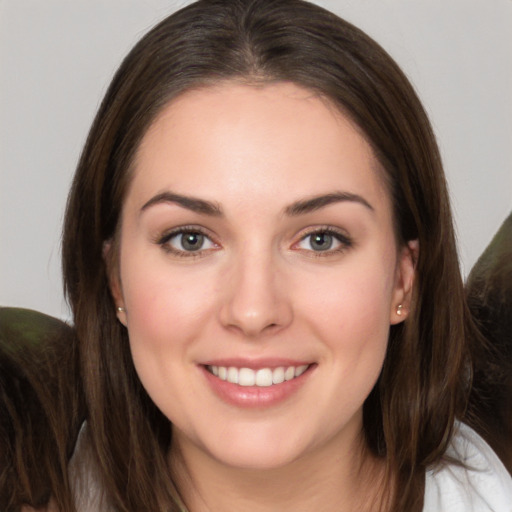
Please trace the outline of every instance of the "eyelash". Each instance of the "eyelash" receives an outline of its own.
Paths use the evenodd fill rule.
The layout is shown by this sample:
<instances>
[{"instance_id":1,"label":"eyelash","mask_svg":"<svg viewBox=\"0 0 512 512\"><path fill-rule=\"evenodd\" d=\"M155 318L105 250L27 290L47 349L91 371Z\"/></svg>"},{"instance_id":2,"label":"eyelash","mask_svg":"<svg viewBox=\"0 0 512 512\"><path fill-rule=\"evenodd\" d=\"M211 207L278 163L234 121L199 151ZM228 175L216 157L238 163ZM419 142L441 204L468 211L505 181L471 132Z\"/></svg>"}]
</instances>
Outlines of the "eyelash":
<instances>
[{"instance_id":1,"label":"eyelash","mask_svg":"<svg viewBox=\"0 0 512 512\"><path fill-rule=\"evenodd\" d=\"M329 226L313 228L301 236L298 242L295 242L292 247L302 252L308 253L309 257L327 257L343 253L353 246L353 241L347 234L340 231ZM196 251L192 251L180 250L170 245L170 241L175 237L186 234L191 235L199 235L210 241L210 243L217 247L218 245L205 230L197 226L183 226L165 233L156 239L154 242L161 246L164 251L178 257L187 258L198 258L206 256L213 248L200 248ZM317 251L310 249L302 249L297 246L314 235L325 235L331 237L341 245L337 248L333 249L329 248L325 250Z\"/></svg>"},{"instance_id":2,"label":"eyelash","mask_svg":"<svg viewBox=\"0 0 512 512\"><path fill-rule=\"evenodd\" d=\"M196 251L188 251L176 249L170 245L170 241L175 237L186 234L191 235L200 235L204 237L217 247L217 245L207 233L202 228L195 226L182 226L165 233L156 240L156 243L161 246L164 251L178 257L189 258L198 258L206 256L211 249L210 248L204 249L201 248Z\"/></svg>"},{"instance_id":3,"label":"eyelash","mask_svg":"<svg viewBox=\"0 0 512 512\"><path fill-rule=\"evenodd\" d=\"M307 239L309 237L316 235L326 235L331 237L341 245L337 248L333 249L327 249L323 251L315 251L311 249L298 249L303 250L308 253L312 257L327 257L340 254L345 252L349 249L353 247L353 240L346 233L329 226L319 227L314 228L302 235L299 241L293 245L296 246Z\"/></svg>"}]
</instances>

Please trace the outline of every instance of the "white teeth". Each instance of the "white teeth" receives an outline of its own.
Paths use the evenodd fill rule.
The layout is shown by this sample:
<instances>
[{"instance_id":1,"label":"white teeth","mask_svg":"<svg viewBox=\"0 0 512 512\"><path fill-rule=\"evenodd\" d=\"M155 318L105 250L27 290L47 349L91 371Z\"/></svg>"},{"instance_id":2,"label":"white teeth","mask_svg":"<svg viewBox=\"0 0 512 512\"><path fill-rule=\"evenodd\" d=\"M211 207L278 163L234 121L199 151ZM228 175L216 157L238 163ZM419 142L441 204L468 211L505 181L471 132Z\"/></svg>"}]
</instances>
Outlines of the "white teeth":
<instances>
[{"instance_id":1,"label":"white teeth","mask_svg":"<svg viewBox=\"0 0 512 512\"><path fill-rule=\"evenodd\" d=\"M284 376L286 381L288 381L294 378L295 376L295 369L292 365L285 370L285 372Z\"/></svg>"},{"instance_id":2,"label":"white teeth","mask_svg":"<svg viewBox=\"0 0 512 512\"><path fill-rule=\"evenodd\" d=\"M272 373L272 380L273 384L279 384L285 381L285 372L283 367L277 367Z\"/></svg>"},{"instance_id":3,"label":"white teeth","mask_svg":"<svg viewBox=\"0 0 512 512\"><path fill-rule=\"evenodd\" d=\"M266 369L261 369L256 372L256 384L257 386L266 387L271 386L273 382L272 379L272 370L265 368Z\"/></svg>"},{"instance_id":4,"label":"white teeth","mask_svg":"<svg viewBox=\"0 0 512 512\"><path fill-rule=\"evenodd\" d=\"M307 370L308 366L309 365L301 365L303 366L296 367L295 370L295 377L299 377L301 375Z\"/></svg>"},{"instance_id":5,"label":"white teeth","mask_svg":"<svg viewBox=\"0 0 512 512\"><path fill-rule=\"evenodd\" d=\"M233 367L229 367L227 371L227 380L232 383L237 384L238 384L239 380L239 373L237 368Z\"/></svg>"},{"instance_id":6,"label":"white teeth","mask_svg":"<svg viewBox=\"0 0 512 512\"><path fill-rule=\"evenodd\" d=\"M238 373L238 383L242 386L254 386L255 384L255 374L254 370L247 368L241 368ZM228 381L234 383L236 382Z\"/></svg>"},{"instance_id":7,"label":"white teeth","mask_svg":"<svg viewBox=\"0 0 512 512\"><path fill-rule=\"evenodd\" d=\"M308 369L309 365L282 367L278 367L274 369L266 368L255 370L248 368L227 367L211 365L207 367L212 374L219 377L219 379L243 386L248 386L267 387L288 381L300 376Z\"/></svg>"}]
</instances>

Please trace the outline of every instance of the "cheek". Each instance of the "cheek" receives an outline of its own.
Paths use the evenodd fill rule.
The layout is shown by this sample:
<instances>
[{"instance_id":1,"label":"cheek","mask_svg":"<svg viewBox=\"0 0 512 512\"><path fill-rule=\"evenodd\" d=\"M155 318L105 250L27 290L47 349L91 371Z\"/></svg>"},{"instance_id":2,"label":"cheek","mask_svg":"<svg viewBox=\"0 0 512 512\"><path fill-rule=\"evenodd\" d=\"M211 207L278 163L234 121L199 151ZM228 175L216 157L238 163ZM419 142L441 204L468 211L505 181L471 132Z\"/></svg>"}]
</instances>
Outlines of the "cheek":
<instances>
[{"instance_id":1,"label":"cheek","mask_svg":"<svg viewBox=\"0 0 512 512\"><path fill-rule=\"evenodd\" d=\"M311 297L310 305L314 304L314 308L321 318L335 329L343 329L348 328L355 329L360 328L364 330L382 325L386 330L389 326L389 314L392 295L392 274L379 267L366 267L366 269L360 272L348 268L341 271L338 276L334 274L325 275L325 279L316 281L314 285L308 287L304 294Z\"/></svg>"},{"instance_id":2,"label":"cheek","mask_svg":"<svg viewBox=\"0 0 512 512\"><path fill-rule=\"evenodd\" d=\"M144 257L138 258L133 254L126 262L124 269L123 293L127 311L127 323L134 360L137 355L146 357L152 353L158 356L164 353L176 352L196 336L204 322L204 317L212 308L212 292L209 288L209 281L205 276L170 267L163 258L156 258L152 261ZM139 261L145 264L139 265Z\"/></svg>"},{"instance_id":3,"label":"cheek","mask_svg":"<svg viewBox=\"0 0 512 512\"><path fill-rule=\"evenodd\" d=\"M212 316L212 293L208 289L208 280L182 271L174 271L167 265L156 262L148 263L148 259L131 257L125 264L124 272L123 291L127 312L127 324L131 354L139 378L143 386L154 402L167 417L174 419L178 411L188 411L192 390L182 385L190 378L190 373L195 367L193 353L194 342L201 336L208 318ZM139 260L145 264L139 265Z\"/></svg>"},{"instance_id":4,"label":"cheek","mask_svg":"<svg viewBox=\"0 0 512 512\"><path fill-rule=\"evenodd\" d=\"M390 319L389 315L393 289L393 273L388 266L384 269L382 265L375 261L373 265L356 265L344 267L337 275L331 274L322 279L316 281L316 285L304 290L303 297L309 296L309 301L303 300L302 311L309 311L308 318L317 335L337 357L337 364L348 367L366 367L371 372L379 371L385 355L389 333Z\"/></svg>"}]
</instances>

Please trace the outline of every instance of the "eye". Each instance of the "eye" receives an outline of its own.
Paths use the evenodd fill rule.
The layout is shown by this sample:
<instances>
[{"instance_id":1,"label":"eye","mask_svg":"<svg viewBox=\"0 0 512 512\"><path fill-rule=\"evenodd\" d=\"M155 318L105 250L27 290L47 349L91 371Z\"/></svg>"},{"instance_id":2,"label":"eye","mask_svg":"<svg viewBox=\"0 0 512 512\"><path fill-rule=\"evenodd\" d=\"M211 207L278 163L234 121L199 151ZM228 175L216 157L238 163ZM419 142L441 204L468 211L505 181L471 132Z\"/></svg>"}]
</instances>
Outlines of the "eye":
<instances>
[{"instance_id":1,"label":"eye","mask_svg":"<svg viewBox=\"0 0 512 512\"><path fill-rule=\"evenodd\" d=\"M203 251L216 248L216 244L204 233L199 229L180 228L166 234L158 240L158 244L162 246L166 251L182 256L188 256L197 255Z\"/></svg>"},{"instance_id":2,"label":"eye","mask_svg":"<svg viewBox=\"0 0 512 512\"><path fill-rule=\"evenodd\" d=\"M352 246L352 242L349 237L330 228L328 229L319 229L309 233L301 238L301 240L295 245L298 249L320 253L325 253L330 254L340 252Z\"/></svg>"}]
</instances>

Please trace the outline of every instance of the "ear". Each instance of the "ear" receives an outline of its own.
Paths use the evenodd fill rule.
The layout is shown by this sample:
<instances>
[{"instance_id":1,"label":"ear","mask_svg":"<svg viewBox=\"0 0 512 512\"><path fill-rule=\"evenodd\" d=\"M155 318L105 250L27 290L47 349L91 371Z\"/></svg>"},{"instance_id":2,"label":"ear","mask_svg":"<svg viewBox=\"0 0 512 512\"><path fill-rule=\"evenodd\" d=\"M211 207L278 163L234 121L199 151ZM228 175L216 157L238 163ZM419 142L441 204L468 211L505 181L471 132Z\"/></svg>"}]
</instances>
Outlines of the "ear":
<instances>
[{"instance_id":1,"label":"ear","mask_svg":"<svg viewBox=\"0 0 512 512\"><path fill-rule=\"evenodd\" d=\"M413 293L416 269L416 263L418 259L419 251L419 240L409 241L400 251L396 267L395 285L391 304L390 319L390 324L397 324L405 320L410 312Z\"/></svg>"},{"instance_id":2,"label":"ear","mask_svg":"<svg viewBox=\"0 0 512 512\"><path fill-rule=\"evenodd\" d=\"M119 321L126 327L126 313L119 272L119 267L117 259L118 257L118 253L114 243L111 239L103 243L102 255L105 262L110 291L114 301L116 309L116 314Z\"/></svg>"}]
</instances>

